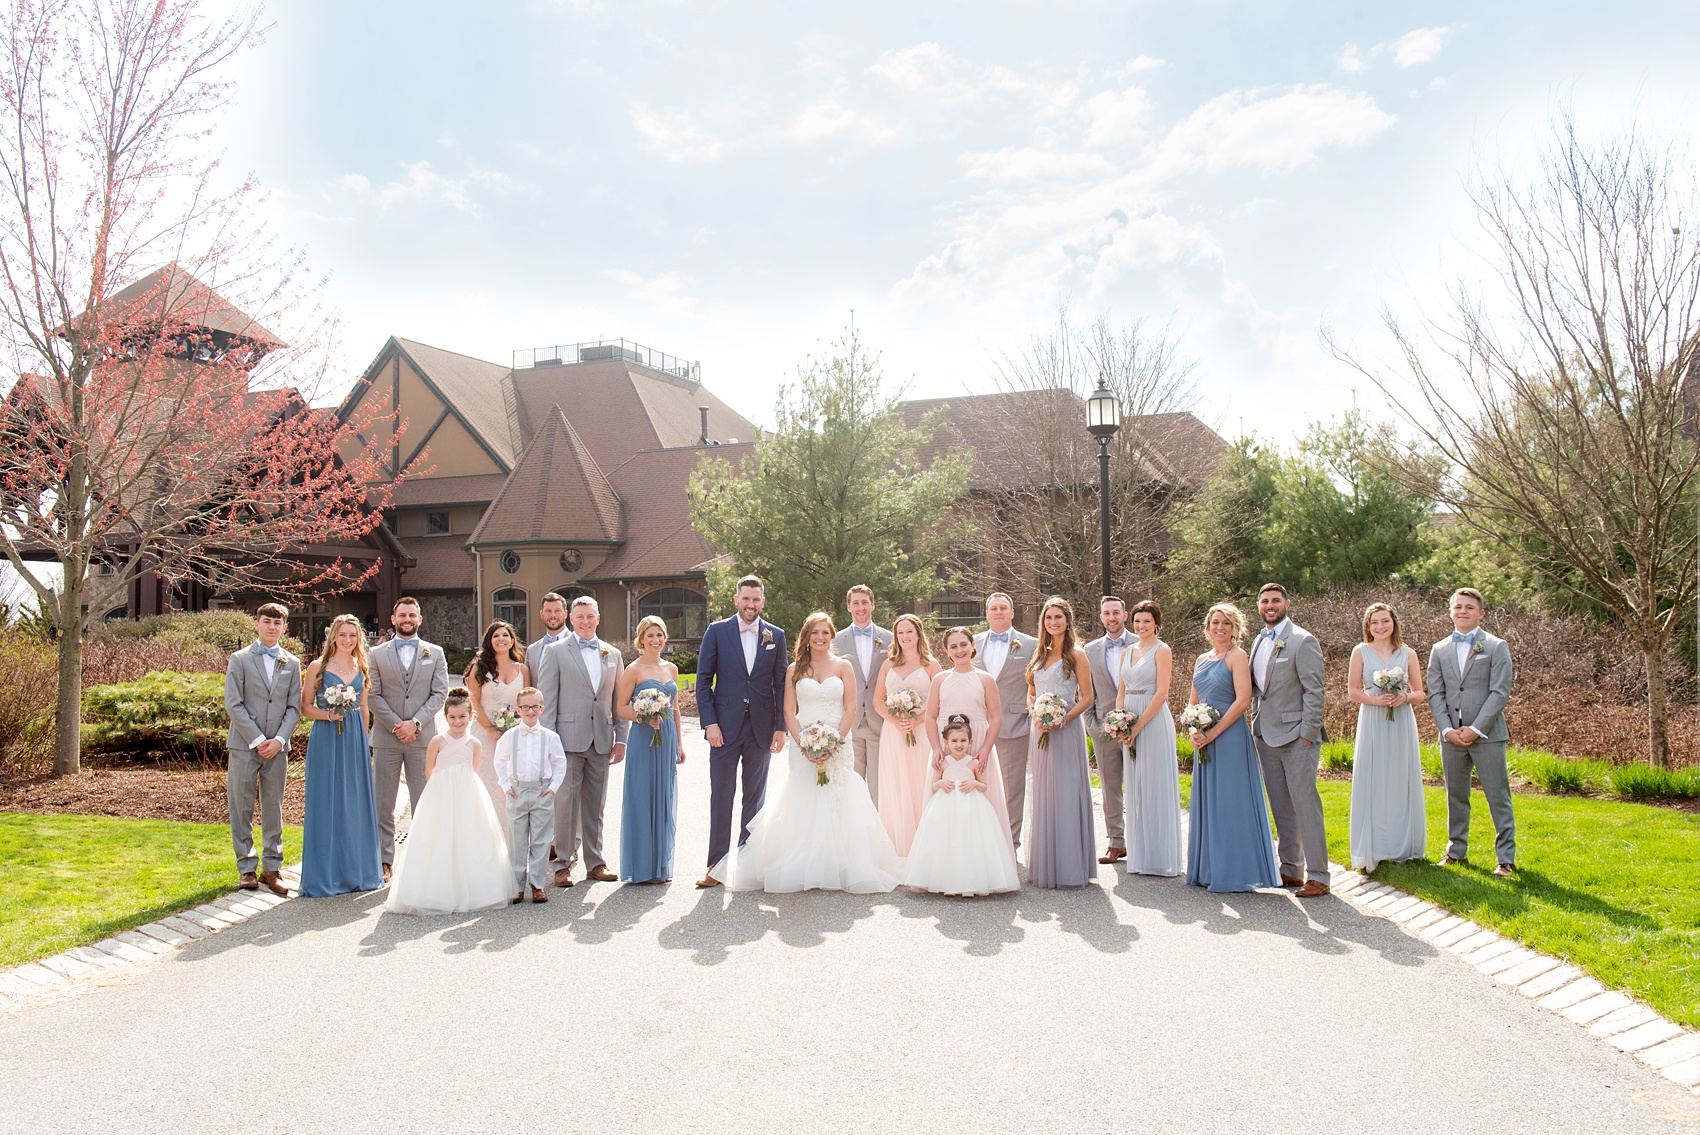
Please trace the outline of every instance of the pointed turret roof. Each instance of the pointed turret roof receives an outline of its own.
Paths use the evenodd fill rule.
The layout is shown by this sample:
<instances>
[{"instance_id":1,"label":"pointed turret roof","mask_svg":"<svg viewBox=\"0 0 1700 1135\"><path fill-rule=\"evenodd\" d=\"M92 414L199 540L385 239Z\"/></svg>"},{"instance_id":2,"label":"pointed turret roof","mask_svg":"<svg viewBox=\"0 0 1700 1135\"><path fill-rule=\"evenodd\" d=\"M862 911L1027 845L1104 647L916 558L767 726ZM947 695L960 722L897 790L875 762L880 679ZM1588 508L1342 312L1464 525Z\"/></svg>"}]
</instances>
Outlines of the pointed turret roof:
<instances>
[{"instance_id":1,"label":"pointed turret roof","mask_svg":"<svg viewBox=\"0 0 1700 1135\"><path fill-rule=\"evenodd\" d=\"M171 320L242 338L268 350L285 345L267 329L176 263L171 263L152 272L112 294L103 305L109 316L137 322L168 316Z\"/></svg>"},{"instance_id":2,"label":"pointed turret roof","mask_svg":"<svg viewBox=\"0 0 1700 1135\"><path fill-rule=\"evenodd\" d=\"M563 533L571 533L575 542L617 543L625 539L624 511L621 500L560 407L553 404L515 468L467 542L472 545L555 540Z\"/></svg>"}]
</instances>

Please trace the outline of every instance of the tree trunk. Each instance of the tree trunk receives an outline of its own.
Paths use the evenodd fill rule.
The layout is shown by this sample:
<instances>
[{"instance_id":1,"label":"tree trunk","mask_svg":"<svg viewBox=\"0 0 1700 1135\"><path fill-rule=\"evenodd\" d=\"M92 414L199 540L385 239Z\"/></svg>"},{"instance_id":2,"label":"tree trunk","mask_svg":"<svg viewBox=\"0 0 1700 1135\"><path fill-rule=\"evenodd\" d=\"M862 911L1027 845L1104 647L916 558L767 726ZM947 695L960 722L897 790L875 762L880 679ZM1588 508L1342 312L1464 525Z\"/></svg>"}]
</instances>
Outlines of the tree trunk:
<instances>
[{"instance_id":1,"label":"tree trunk","mask_svg":"<svg viewBox=\"0 0 1700 1135\"><path fill-rule=\"evenodd\" d=\"M1647 682L1649 737L1648 761L1652 767L1668 767L1670 762L1667 689L1662 646L1662 641L1656 641L1652 646L1643 648Z\"/></svg>"},{"instance_id":2,"label":"tree trunk","mask_svg":"<svg viewBox=\"0 0 1700 1135\"><path fill-rule=\"evenodd\" d=\"M75 619L69 629L62 629L59 639L58 676L58 694L55 721L56 736L55 740L54 771L57 776L75 773L80 770L80 717L82 650L81 619ZM61 602L80 600L80 595L65 595Z\"/></svg>"}]
</instances>

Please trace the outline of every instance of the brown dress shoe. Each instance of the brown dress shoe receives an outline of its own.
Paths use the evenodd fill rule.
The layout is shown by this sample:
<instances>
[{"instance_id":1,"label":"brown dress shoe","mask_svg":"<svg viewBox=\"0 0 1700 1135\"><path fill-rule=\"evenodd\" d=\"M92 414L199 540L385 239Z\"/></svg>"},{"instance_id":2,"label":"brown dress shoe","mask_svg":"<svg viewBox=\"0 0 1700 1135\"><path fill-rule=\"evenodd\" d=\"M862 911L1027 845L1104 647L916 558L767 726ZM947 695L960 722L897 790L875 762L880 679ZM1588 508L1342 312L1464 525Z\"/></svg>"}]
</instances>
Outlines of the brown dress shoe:
<instances>
[{"instance_id":1,"label":"brown dress shoe","mask_svg":"<svg viewBox=\"0 0 1700 1135\"><path fill-rule=\"evenodd\" d=\"M1287 888L1302 888L1304 885L1304 880L1283 875L1281 878L1281 886Z\"/></svg>"},{"instance_id":2,"label":"brown dress shoe","mask_svg":"<svg viewBox=\"0 0 1700 1135\"><path fill-rule=\"evenodd\" d=\"M1499 863L1493 871L1494 876L1507 877L1514 875L1517 869L1514 864L1506 863Z\"/></svg>"},{"instance_id":3,"label":"brown dress shoe","mask_svg":"<svg viewBox=\"0 0 1700 1135\"><path fill-rule=\"evenodd\" d=\"M532 899L533 903L545 903L549 901L546 893L543 888L533 886L532 891Z\"/></svg>"},{"instance_id":4,"label":"brown dress shoe","mask_svg":"<svg viewBox=\"0 0 1700 1135\"><path fill-rule=\"evenodd\" d=\"M392 877L392 865L388 863L382 864L382 878L385 883L391 882Z\"/></svg>"},{"instance_id":5,"label":"brown dress shoe","mask_svg":"<svg viewBox=\"0 0 1700 1135\"><path fill-rule=\"evenodd\" d=\"M1303 898L1321 897L1330 893L1330 886L1318 880L1309 880L1296 893L1296 897Z\"/></svg>"},{"instance_id":6,"label":"brown dress shoe","mask_svg":"<svg viewBox=\"0 0 1700 1135\"><path fill-rule=\"evenodd\" d=\"M239 882L239 888L244 890L253 891L257 890L259 886L259 881L255 872L245 872L241 874Z\"/></svg>"},{"instance_id":7,"label":"brown dress shoe","mask_svg":"<svg viewBox=\"0 0 1700 1135\"><path fill-rule=\"evenodd\" d=\"M711 875L707 875L696 883L696 887L700 889L706 889L721 886L721 882Z\"/></svg>"},{"instance_id":8,"label":"brown dress shoe","mask_svg":"<svg viewBox=\"0 0 1700 1135\"><path fill-rule=\"evenodd\" d=\"M522 891L515 894L512 899L512 903L517 905L523 903L525 898L525 893Z\"/></svg>"},{"instance_id":9,"label":"brown dress shoe","mask_svg":"<svg viewBox=\"0 0 1700 1135\"><path fill-rule=\"evenodd\" d=\"M1111 847L1106 850L1104 855L1099 858L1099 864L1110 864L1121 860L1125 860L1127 856L1127 850L1124 848Z\"/></svg>"},{"instance_id":10,"label":"brown dress shoe","mask_svg":"<svg viewBox=\"0 0 1700 1135\"><path fill-rule=\"evenodd\" d=\"M258 881L275 894L287 897L289 888L281 881L278 871L261 871L258 876Z\"/></svg>"},{"instance_id":11,"label":"brown dress shoe","mask_svg":"<svg viewBox=\"0 0 1700 1135\"><path fill-rule=\"evenodd\" d=\"M570 867L563 867L555 871L554 878L555 885L565 888L573 886Z\"/></svg>"},{"instance_id":12,"label":"brown dress shoe","mask_svg":"<svg viewBox=\"0 0 1700 1135\"><path fill-rule=\"evenodd\" d=\"M593 881L617 881L618 877L603 864L590 869L587 873L586 879Z\"/></svg>"},{"instance_id":13,"label":"brown dress shoe","mask_svg":"<svg viewBox=\"0 0 1700 1135\"><path fill-rule=\"evenodd\" d=\"M1439 866L1467 866L1468 862L1467 858L1459 858L1446 855L1438 863Z\"/></svg>"}]
</instances>

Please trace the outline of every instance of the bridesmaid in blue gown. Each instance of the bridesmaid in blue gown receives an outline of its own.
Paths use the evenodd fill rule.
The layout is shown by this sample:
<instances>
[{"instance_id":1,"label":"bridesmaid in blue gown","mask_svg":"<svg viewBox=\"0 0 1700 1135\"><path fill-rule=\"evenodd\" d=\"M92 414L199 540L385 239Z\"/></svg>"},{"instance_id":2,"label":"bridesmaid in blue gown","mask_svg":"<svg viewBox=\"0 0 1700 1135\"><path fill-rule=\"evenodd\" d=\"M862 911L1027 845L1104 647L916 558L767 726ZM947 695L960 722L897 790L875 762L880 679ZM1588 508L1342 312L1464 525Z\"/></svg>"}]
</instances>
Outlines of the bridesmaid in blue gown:
<instances>
[{"instance_id":1,"label":"bridesmaid in blue gown","mask_svg":"<svg viewBox=\"0 0 1700 1135\"><path fill-rule=\"evenodd\" d=\"M305 827L300 895L322 897L353 891L371 891L383 886L372 768L368 741L365 684L367 665L365 637L356 615L340 615L329 626L325 651L303 674L303 716L313 721L307 747ZM359 707L345 716L326 709L320 681L325 689L338 685L352 687L359 696Z\"/></svg>"},{"instance_id":2,"label":"bridesmaid in blue gown","mask_svg":"<svg viewBox=\"0 0 1700 1135\"><path fill-rule=\"evenodd\" d=\"M663 619L647 615L637 626L633 639L641 651L640 657L622 671L615 697L616 713L633 722L627 738L622 802L620 880L639 884L672 881L677 798L677 765L683 762L676 710L656 728L636 718L632 703L637 694L648 689L661 689L674 704L678 690L678 667L660 658L669 636Z\"/></svg>"},{"instance_id":3,"label":"bridesmaid in blue gown","mask_svg":"<svg viewBox=\"0 0 1700 1135\"><path fill-rule=\"evenodd\" d=\"M1187 882L1220 893L1278 886L1279 879L1261 771L1245 716L1253 694L1248 655L1239 644L1246 628L1243 614L1232 604L1221 602L1208 611L1204 628L1214 648L1199 658L1194 670L1190 702L1211 704L1222 718L1205 733L1192 732L1196 752L1191 793Z\"/></svg>"}]
</instances>

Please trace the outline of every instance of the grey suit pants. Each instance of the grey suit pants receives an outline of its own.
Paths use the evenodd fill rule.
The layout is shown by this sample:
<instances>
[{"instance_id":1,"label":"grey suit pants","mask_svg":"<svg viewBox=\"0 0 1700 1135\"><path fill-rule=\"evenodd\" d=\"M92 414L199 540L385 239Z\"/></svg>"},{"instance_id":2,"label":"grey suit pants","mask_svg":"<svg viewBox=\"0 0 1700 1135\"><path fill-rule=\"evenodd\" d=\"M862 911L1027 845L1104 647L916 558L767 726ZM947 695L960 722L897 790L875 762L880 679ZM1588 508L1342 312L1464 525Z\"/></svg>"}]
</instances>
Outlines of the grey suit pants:
<instances>
[{"instance_id":1,"label":"grey suit pants","mask_svg":"<svg viewBox=\"0 0 1700 1135\"><path fill-rule=\"evenodd\" d=\"M515 894L523 894L527 884L544 890L549 884L549 850L555 827L555 802L545 794L549 781L517 781L512 781L513 796L508 798L510 862L513 870Z\"/></svg>"},{"instance_id":2,"label":"grey suit pants","mask_svg":"<svg viewBox=\"0 0 1700 1135\"><path fill-rule=\"evenodd\" d=\"M230 749L227 768L227 793L233 849L241 873L256 872L262 862L266 871L278 871L283 865L283 826L281 808L286 783L287 749L266 761L250 749ZM252 827L256 798L260 806L262 831L261 858L255 855Z\"/></svg>"},{"instance_id":3,"label":"grey suit pants","mask_svg":"<svg viewBox=\"0 0 1700 1135\"><path fill-rule=\"evenodd\" d=\"M1458 859L1466 859L1471 815L1471 770L1473 766L1487 802L1496 832L1495 846L1498 863L1515 864L1515 822L1506 759L1506 743L1478 740L1466 748L1442 741L1441 750L1448 801L1448 855Z\"/></svg>"},{"instance_id":4,"label":"grey suit pants","mask_svg":"<svg viewBox=\"0 0 1700 1135\"><path fill-rule=\"evenodd\" d=\"M1106 734L1090 733L1102 791L1102 805L1108 848L1126 849L1123 783L1125 760L1124 749L1120 742Z\"/></svg>"},{"instance_id":5,"label":"grey suit pants","mask_svg":"<svg viewBox=\"0 0 1700 1135\"><path fill-rule=\"evenodd\" d=\"M428 741L403 748L373 748L372 753L381 860L385 865L394 863L395 837L395 808L401 779L404 769L412 814L416 815L425 785L425 757Z\"/></svg>"},{"instance_id":6,"label":"grey suit pants","mask_svg":"<svg viewBox=\"0 0 1700 1135\"><path fill-rule=\"evenodd\" d=\"M871 800L878 806L878 781L879 735L876 731L870 734L859 728L853 730L851 741L855 772L865 780Z\"/></svg>"},{"instance_id":7,"label":"grey suit pants","mask_svg":"<svg viewBox=\"0 0 1700 1135\"><path fill-rule=\"evenodd\" d=\"M590 750L566 753L567 774L556 801L555 844L557 861L570 868L577 861L581 841L583 848L583 861L587 870L606 865L603 850L603 821L606 798L610 755Z\"/></svg>"},{"instance_id":8,"label":"grey suit pants","mask_svg":"<svg viewBox=\"0 0 1700 1135\"><path fill-rule=\"evenodd\" d=\"M1012 738L998 737L994 746L1001 774L1013 842L1016 848L1020 846L1026 797L1029 736Z\"/></svg>"},{"instance_id":9,"label":"grey suit pants","mask_svg":"<svg viewBox=\"0 0 1700 1135\"><path fill-rule=\"evenodd\" d=\"M1275 821L1281 876L1330 883L1330 873L1323 808L1316 782L1320 757L1320 743L1297 739L1285 745L1273 746L1257 737L1255 741L1271 810Z\"/></svg>"}]
</instances>

